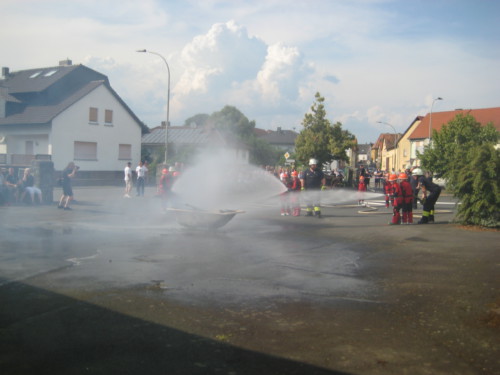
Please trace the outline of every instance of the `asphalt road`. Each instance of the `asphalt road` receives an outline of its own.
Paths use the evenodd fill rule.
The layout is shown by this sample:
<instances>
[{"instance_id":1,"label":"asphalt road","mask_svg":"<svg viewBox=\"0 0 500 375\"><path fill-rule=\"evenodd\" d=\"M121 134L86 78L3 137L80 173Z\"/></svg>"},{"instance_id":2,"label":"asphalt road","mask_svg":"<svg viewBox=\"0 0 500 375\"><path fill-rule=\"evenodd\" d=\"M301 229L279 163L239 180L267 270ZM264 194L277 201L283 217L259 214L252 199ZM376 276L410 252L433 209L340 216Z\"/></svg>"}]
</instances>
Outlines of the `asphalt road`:
<instances>
[{"instance_id":1,"label":"asphalt road","mask_svg":"<svg viewBox=\"0 0 500 375\"><path fill-rule=\"evenodd\" d=\"M367 200L368 207L358 207L351 191L344 193L348 200L327 199L322 218L279 216L278 201L262 201L242 207L245 211L217 231L181 227L172 212L163 212L152 188L147 188L145 197L123 198L121 188L75 188L76 201L71 212L51 206L0 207L0 373L5 374L383 374L500 374L499 336L500 316L498 231L469 230L453 224L454 201L445 195L438 202L436 224L388 226L391 214L376 195Z\"/></svg>"}]
</instances>

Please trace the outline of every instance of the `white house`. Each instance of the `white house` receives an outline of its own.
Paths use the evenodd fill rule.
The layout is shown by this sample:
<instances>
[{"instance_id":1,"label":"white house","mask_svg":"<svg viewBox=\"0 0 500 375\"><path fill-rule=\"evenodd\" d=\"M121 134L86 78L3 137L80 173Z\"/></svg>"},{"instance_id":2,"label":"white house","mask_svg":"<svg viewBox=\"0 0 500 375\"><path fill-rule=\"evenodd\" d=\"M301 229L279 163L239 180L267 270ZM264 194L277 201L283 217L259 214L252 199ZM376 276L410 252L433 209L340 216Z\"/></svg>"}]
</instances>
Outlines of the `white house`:
<instances>
[{"instance_id":1,"label":"white house","mask_svg":"<svg viewBox=\"0 0 500 375\"><path fill-rule=\"evenodd\" d=\"M71 160L78 164L82 171L101 172L122 170L126 162L138 163L141 151L141 136L144 125L112 88L106 76L82 65L72 65L71 60L64 60L54 67L32 69L14 72L10 72L8 68L2 68L2 77L0 83L0 164L11 165L29 165L32 159L39 158L53 160L55 170L63 169Z\"/></svg>"}]
</instances>

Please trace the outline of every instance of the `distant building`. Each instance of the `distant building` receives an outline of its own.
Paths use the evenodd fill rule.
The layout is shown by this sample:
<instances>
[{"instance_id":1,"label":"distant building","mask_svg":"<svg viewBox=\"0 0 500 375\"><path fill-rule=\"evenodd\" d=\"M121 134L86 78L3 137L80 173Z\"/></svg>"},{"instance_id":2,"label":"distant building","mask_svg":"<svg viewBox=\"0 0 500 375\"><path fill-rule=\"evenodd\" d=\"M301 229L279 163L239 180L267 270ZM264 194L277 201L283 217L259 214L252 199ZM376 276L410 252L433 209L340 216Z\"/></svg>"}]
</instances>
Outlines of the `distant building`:
<instances>
[{"instance_id":1,"label":"distant building","mask_svg":"<svg viewBox=\"0 0 500 375\"><path fill-rule=\"evenodd\" d=\"M411 133L408 138L411 144L410 157L411 164L418 164L417 156L418 156L417 152L423 153L425 145L429 144L432 129L439 132L443 126L447 124L458 115L467 115L469 114L475 118L477 122L484 126L491 122L498 131L500 131L500 107L491 107L493 108L475 109L457 109L452 111L438 112L432 112L432 118L430 113L426 114Z\"/></svg>"},{"instance_id":2,"label":"distant building","mask_svg":"<svg viewBox=\"0 0 500 375\"><path fill-rule=\"evenodd\" d=\"M277 147L285 152L294 153L295 151L295 141L299 133L291 130L284 130L279 126L276 131L259 129L254 129L254 134L258 137L266 141L270 144Z\"/></svg>"},{"instance_id":3,"label":"distant building","mask_svg":"<svg viewBox=\"0 0 500 375\"><path fill-rule=\"evenodd\" d=\"M372 162L371 155L371 151L372 145L373 144L370 143L366 144L358 144L357 147L357 166L362 165L367 166L371 166Z\"/></svg>"},{"instance_id":4,"label":"distant building","mask_svg":"<svg viewBox=\"0 0 500 375\"><path fill-rule=\"evenodd\" d=\"M162 126L151 129L150 133L142 135L142 145L153 150L162 150L164 153L165 141L167 140L168 158L170 160L176 161L176 155L180 155L185 150L189 153L205 150L216 152L223 152L233 160L247 165L249 161L249 152L246 146L235 140L221 134L217 129L207 126L169 126L167 139L165 137L165 124L162 122Z\"/></svg>"},{"instance_id":5,"label":"distant building","mask_svg":"<svg viewBox=\"0 0 500 375\"><path fill-rule=\"evenodd\" d=\"M147 129L111 86L107 76L82 65L72 65L71 60L63 60L57 66L31 69L13 72L4 66L0 83L0 164L26 166L35 158L52 159L55 169L63 169L72 160L81 167L81 171L121 171L126 162L136 163L140 160L142 131Z\"/></svg>"},{"instance_id":6,"label":"distant building","mask_svg":"<svg viewBox=\"0 0 500 375\"><path fill-rule=\"evenodd\" d=\"M374 144L371 149L372 159L375 163L375 165L383 170L388 171L396 170L396 146L401 134L386 133L382 133Z\"/></svg>"}]
</instances>

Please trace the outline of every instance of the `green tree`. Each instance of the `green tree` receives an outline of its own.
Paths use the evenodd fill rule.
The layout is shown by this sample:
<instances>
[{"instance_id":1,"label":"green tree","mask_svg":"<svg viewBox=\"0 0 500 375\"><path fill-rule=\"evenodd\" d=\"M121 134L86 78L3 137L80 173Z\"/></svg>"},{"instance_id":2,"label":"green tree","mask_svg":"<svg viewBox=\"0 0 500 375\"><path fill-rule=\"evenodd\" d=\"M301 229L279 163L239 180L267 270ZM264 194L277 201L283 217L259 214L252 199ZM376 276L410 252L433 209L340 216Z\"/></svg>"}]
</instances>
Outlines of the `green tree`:
<instances>
[{"instance_id":1,"label":"green tree","mask_svg":"<svg viewBox=\"0 0 500 375\"><path fill-rule=\"evenodd\" d=\"M448 183L452 189L459 179L460 173L463 169L470 161L468 156L471 149L489 144L495 145L498 141L499 137L498 131L490 123L483 127L471 114L465 115L459 114L439 131L433 131L432 141L430 145L426 146L424 153L419 155L422 165L425 169L442 176L448 180Z\"/></svg>"},{"instance_id":2,"label":"green tree","mask_svg":"<svg viewBox=\"0 0 500 375\"><path fill-rule=\"evenodd\" d=\"M499 227L500 221L500 150L496 150L493 145L476 146L468 152L469 161L458 176L456 184L456 195L461 199L461 205L458 206L457 217L460 222L467 224L478 225L488 227Z\"/></svg>"},{"instance_id":3,"label":"green tree","mask_svg":"<svg viewBox=\"0 0 500 375\"><path fill-rule=\"evenodd\" d=\"M353 135L347 130L342 129L342 125L339 121L333 125L331 138L329 144L331 155L331 160L336 160L349 162L349 158L346 151L350 148L354 148L356 144L356 140L354 135Z\"/></svg>"},{"instance_id":4,"label":"green tree","mask_svg":"<svg viewBox=\"0 0 500 375\"><path fill-rule=\"evenodd\" d=\"M249 121L245 115L235 107L231 106L225 106L221 111L215 112L208 118L208 124L213 124L216 128L224 133L232 134L244 141L254 135L253 130L255 127L255 121Z\"/></svg>"},{"instance_id":5,"label":"green tree","mask_svg":"<svg viewBox=\"0 0 500 375\"><path fill-rule=\"evenodd\" d=\"M204 126L208 123L210 116L207 114L198 114L196 115L191 117L185 120L184 125L185 126L191 126L193 123L197 125L198 126Z\"/></svg>"},{"instance_id":6,"label":"green tree","mask_svg":"<svg viewBox=\"0 0 500 375\"><path fill-rule=\"evenodd\" d=\"M333 125L326 117L326 112L323 104L325 100L318 91L315 96L316 100L311 107L311 112L305 114L302 124L304 128L299 134L295 142L297 159L304 164L307 164L308 159L312 157L318 159L319 165L336 160L342 160L349 161L346 151L347 149L354 146L355 142L355 137L348 131L342 129L342 125L339 121Z\"/></svg>"},{"instance_id":7,"label":"green tree","mask_svg":"<svg viewBox=\"0 0 500 375\"><path fill-rule=\"evenodd\" d=\"M240 111L236 107L230 106L225 106L222 110L215 112L210 115L202 114L198 114L189 118L185 122L186 127L194 122L199 126L212 126L224 134L227 139L232 139L233 142L243 144L248 148L250 155L249 159L252 164L263 165L275 165L279 159L281 152L267 142L255 136L254 132L255 122L250 120ZM184 155L186 159L189 157Z\"/></svg>"},{"instance_id":8,"label":"green tree","mask_svg":"<svg viewBox=\"0 0 500 375\"><path fill-rule=\"evenodd\" d=\"M461 204L458 208L457 219L464 224L473 224L491 226L498 226L499 198L498 192L500 183L498 150L493 149L499 139L499 133L491 123L483 126L471 115L464 115L459 114L438 132L434 131L431 144L425 148L424 153L419 155L423 168L441 175L447 180L447 188L460 200Z\"/></svg>"}]
</instances>

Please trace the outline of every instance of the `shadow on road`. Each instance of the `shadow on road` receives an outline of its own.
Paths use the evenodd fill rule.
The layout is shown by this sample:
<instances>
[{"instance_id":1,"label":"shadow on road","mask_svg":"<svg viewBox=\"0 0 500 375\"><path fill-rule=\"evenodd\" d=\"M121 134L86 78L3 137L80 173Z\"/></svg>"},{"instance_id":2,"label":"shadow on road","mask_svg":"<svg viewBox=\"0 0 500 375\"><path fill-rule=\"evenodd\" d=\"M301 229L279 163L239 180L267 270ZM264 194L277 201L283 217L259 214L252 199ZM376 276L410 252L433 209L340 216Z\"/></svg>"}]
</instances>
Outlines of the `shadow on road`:
<instances>
[{"instance_id":1,"label":"shadow on road","mask_svg":"<svg viewBox=\"0 0 500 375\"><path fill-rule=\"evenodd\" d=\"M9 283L0 287L0 373L5 374L149 374L312 374L349 375L342 372L332 371L293 361L235 347L224 343L156 324L21 283Z\"/></svg>"}]
</instances>

